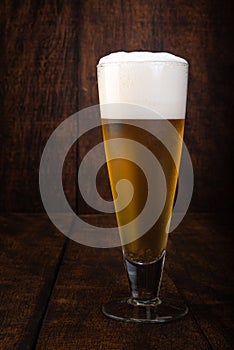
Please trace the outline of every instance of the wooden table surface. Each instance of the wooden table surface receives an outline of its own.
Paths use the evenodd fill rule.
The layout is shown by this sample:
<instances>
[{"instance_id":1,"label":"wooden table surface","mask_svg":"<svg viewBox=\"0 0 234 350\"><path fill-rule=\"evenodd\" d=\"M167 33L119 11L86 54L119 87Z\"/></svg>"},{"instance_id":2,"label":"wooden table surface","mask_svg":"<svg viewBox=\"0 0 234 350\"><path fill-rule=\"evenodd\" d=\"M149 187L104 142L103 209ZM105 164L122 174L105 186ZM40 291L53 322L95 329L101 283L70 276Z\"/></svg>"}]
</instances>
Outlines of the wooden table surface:
<instances>
[{"instance_id":1,"label":"wooden table surface","mask_svg":"<svg viewBox=\"0 0 234 350\"><path fill-rule=\"evenodd\" d=\"M0 235L1 247L0 256L1 272L0 303L1 307L0 314L1 327L0 338L0 350L23 349L79 349L84 350L99 349L114 350L193 349L233 349L233 310L232 306L233 292L233 245L232 230L215 214L188 214L178 228L170 235L161 292L161 296L168 296L185 301L189 307L189 314L183 319L169 324L137 324L114 321L107 318L102 314L100 308L102 303L114 298L128 295L128 287L120 248L110 249L98 249L83 246L68 239L56 229L44 214L10 214L0 216ZM86 217L93 223L111 224L112 217L94 216Z\"/></svg>"}]
</instances>

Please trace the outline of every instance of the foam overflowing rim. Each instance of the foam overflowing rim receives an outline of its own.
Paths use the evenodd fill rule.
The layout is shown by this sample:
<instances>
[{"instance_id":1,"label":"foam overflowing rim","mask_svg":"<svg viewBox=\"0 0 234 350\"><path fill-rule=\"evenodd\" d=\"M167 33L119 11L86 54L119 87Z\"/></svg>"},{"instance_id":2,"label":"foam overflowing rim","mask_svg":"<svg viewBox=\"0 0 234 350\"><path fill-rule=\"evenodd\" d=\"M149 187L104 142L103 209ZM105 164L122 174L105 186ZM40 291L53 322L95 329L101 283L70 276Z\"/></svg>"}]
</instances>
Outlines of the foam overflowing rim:
<instances>
[{"instance_id":1,"label":"foam overflowing rim","mask_svg":"<svg viewBox=\"0 0 234 350\"><path fill-rule=\"evenodd\" d=\"M165 52L116 52L103 57L98 61L97 72L99 91L99 99L101 105L108 103L129 103L136 105L147 106L163 115L168 117L164 119L180 119L184 117L185 113L188 74L188 63L184 58ZM147 88L141 85L141 80L147 84Z\"/></svg>"},{"instance_id":2,"label":"foam overflowing rim","mask_svg":"<svg viewBox=\"0 0 234 350\"><path fill-rule=\"evenodd\" d=\"M143 51L127 52L121 51L119 52L114 52L108 55L101 57L98 62L97 67L109 65L133 64L143 63L152 64L175 65L182 65L187 66L189 62L183 58L167 52L155 52ZM135 59L133 58L135 55Z\"/></svg>"}]
</instances>

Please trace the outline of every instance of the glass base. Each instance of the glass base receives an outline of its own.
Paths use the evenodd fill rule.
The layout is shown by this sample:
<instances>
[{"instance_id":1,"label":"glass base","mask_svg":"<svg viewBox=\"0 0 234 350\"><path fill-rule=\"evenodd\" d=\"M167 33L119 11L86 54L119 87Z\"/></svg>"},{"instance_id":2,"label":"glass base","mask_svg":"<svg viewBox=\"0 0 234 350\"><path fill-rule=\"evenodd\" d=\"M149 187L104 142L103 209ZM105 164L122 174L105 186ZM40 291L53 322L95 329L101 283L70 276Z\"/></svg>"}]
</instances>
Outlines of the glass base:
<instances>
[{"instance_id":1,"label":"glass base","mask_svg":"<svg viewBox=\"0 0 234 350\"><path fill-rule=\"evenodd\" d=\"M111 301L107 303L102 306L102 312L108 317L112 319L117 320L128 322L147 323L161 323L170 322L181 318L185 316L188 312L188 308L186 305L167 299L162 300L158 299L150 304L146 303L139 303L130 298L123 298L125 299Z\"/></svg>"}]
</instances>

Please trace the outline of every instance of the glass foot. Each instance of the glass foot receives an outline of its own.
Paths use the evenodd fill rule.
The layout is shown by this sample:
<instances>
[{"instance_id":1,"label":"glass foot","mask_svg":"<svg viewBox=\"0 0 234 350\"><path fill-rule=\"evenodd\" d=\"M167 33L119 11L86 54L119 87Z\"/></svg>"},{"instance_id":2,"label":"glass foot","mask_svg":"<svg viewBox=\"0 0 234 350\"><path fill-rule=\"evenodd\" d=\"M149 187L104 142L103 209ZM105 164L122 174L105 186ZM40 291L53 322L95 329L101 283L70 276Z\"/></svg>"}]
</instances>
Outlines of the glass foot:
<instances>
[{"instance_id":1,"label":"glass foot","mask_svg":"<svg viewBox=\"0 0 234 350\"><path fill-rule=\"evenodd\" d=\"M181 318L185 316L188 312L188 307L185 305L165 298L162 302L159 298L156 302L149 304L140 304L134 301L130 298L123 298L125 299L111 301L107 303L102 306L102 311L106 316L115 320L119 320L127 322L148 323L161 323L170 322Z\"/></svg>"}]
</instances>

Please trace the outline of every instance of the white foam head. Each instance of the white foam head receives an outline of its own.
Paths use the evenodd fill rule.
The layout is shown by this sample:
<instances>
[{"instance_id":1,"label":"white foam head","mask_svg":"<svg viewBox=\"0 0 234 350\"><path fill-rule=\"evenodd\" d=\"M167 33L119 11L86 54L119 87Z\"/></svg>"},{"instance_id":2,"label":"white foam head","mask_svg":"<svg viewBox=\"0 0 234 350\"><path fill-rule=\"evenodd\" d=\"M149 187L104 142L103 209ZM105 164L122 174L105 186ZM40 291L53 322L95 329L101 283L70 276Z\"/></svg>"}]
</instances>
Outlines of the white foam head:
<instances>
[{"instance_id":1,"label":"white foam head","mask_svg":"<svg viewBox=\"0 0 234 350\"><path fill-rule=\"evenodd\" d=\"M100 105L118 103L137 105L155 111L154 117L152 113L150 118L155 118L159 115L167 119L181 119L185 117L187 93L188 65L186 60L177 56L164 52L141 52L117 52L101 58L97 66L98 74L98 84ZM116 118L116 116L106 115L105 116L101 107L101 113L103 118ZM137 115L138 118L145 117ZM125 118L122 114L121 118Z\"/></svg>"}]
</instances>

